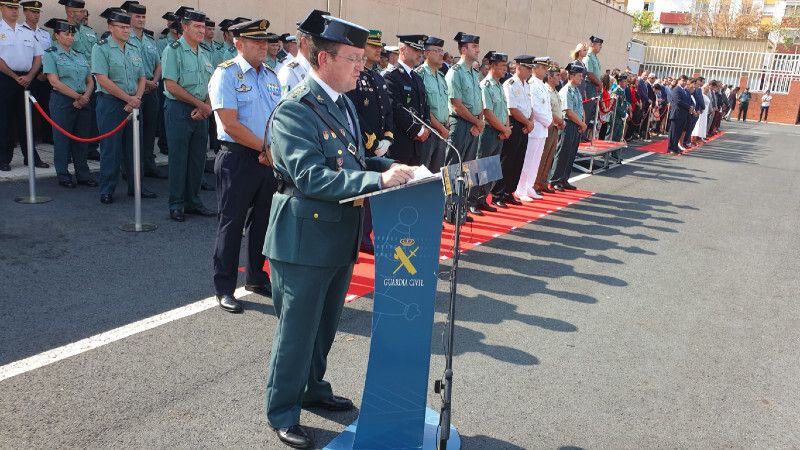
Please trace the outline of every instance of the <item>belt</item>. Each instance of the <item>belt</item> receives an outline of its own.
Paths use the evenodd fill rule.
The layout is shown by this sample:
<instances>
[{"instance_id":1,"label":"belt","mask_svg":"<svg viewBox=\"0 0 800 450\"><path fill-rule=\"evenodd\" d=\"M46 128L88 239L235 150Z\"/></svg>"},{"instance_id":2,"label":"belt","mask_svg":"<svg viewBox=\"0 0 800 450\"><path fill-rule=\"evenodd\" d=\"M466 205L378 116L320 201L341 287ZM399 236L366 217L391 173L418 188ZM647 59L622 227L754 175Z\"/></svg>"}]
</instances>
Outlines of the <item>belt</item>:
<instances>
[{"instance_id":1,"label":"belt","mask_svg":"<svg viewBox=\"0 0 800 450\"><path fill-rule=\"evenodd\" d=\"M279 193L292 197L301 198L306 198L306 196L300 191L294 185L284 180L279 182L278 187L276 191Z\"/></svg>"},{"instance_id":2,"label":"belt","mask_svg":"<svg viewBox=\"0 0 800 450\"><path fill-rule=\"evenodd\" d=\"M257 157L260 152L260 150L253 149L249 147L233 142L227 141L220 141L220 145L225 147L226 151L237 152L243 152L252 153L253 156Z\"/></svg>"}]
</instances>

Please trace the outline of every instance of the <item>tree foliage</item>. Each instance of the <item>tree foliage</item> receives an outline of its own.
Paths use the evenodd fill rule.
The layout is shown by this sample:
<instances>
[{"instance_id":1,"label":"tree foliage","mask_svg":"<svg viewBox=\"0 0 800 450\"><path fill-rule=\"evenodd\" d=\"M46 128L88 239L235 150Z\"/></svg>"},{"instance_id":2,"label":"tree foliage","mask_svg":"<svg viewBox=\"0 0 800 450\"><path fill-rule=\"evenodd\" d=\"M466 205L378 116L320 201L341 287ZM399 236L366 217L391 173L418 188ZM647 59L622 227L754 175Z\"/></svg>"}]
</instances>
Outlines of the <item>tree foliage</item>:
<instances>
[{"instance_id":1,"label":"tree foliage","mask_svg":"<svg viewBox=\"0 0 800 450\"><path fill-rule=\"evenodd\" d=\"M718 0L714 1L700 0L695 3L695 10L692 16L692 31L694 35L724 38L757 39L764 38L771 30L772 24L762 24L762 9L751 0Z\"/></svg>"},{"instance_id":2,"label":"tree foliage","mask_svg":"<svg viewBox=\"0 0 800 450\"><path fill-rule=\"evenodd\" d=\"M651 11L637 11L632 13L633 21L634 31L639 32L651 32L656 26L658 22L654 19L654 13Z\"/></svg>"}]
</instances>

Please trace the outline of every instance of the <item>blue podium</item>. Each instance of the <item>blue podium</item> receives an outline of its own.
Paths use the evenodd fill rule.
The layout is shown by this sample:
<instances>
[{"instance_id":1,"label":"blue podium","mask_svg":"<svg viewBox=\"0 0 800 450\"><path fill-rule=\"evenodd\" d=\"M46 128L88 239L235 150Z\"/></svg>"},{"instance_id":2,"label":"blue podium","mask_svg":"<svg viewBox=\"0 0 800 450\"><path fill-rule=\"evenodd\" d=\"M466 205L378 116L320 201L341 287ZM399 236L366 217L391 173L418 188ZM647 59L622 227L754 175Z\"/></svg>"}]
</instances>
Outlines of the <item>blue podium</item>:
<instances>
[{"instance_id":1,"label":"blue podium","mask_svg":"<svg viewBox=\"0 0 800 450\"><path fill-rule=\"evenodd\" d=\"M351 201L369 197L372 211L375 247L375 287L370 352L359 418L324 448L331 450L372 449L436 449L438 441L439 414L427 406L430 353L441 240L444 194L440 177L432 177L344 201ZM447 449L460 449L460 437L452 426Z\"/></svg>"}]
</instances>

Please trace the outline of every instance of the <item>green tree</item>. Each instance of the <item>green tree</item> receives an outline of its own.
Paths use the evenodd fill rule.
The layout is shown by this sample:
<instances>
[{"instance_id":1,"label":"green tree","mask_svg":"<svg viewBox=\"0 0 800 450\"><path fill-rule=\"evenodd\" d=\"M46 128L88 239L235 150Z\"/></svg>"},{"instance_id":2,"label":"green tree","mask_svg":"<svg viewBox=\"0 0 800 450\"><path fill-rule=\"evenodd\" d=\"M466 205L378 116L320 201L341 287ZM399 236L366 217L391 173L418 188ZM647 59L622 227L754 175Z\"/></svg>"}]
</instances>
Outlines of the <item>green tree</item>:
<instances>
[{"instance_id":1,"label":"green tree","mask_svg":"<svg viewBox=\"0 0 800 450\"><path fill-rule=\"evenodd\" d=\"M637 11L632 13L633 21L634 31L641 32L650 32L657 26L657 22L654 18L654 13L651 11Z\"/></svg>"}]
</instances>

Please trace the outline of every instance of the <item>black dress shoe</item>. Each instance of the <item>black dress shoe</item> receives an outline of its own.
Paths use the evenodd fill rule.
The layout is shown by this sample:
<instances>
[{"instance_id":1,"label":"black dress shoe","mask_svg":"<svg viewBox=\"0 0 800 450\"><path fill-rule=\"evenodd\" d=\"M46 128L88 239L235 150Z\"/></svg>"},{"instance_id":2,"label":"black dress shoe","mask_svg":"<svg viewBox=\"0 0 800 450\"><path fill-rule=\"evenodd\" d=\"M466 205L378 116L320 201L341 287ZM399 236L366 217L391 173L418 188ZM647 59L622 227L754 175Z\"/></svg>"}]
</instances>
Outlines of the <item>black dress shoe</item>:
<instances>
[{"instance_id":1,"label":"black dress shoe","mask_svg":"<svg viewBox=\"0 0 800 450\"><path fill-rule=\"evenodd\" d=\"M549 193L551 194L556 192L554 190L549 188L549 187L546 186L540 189L539 188L540 193Z\"/></svg>"},{"instance_id":2,"label":"black dress shoe","mask_svg":"<svg viewBox=\"0 0 800 450\"><path fill-rule=\"evenodd\" d=\"M212 184L205 182L207 181L203 181L201 184L201 190L208 191L216 191L216 190L215 186L211 185Z\"/></svg>"},{"instance_id":3,"label":"black dress shoe","mask_svg":"<svg viewBox=\"0 0 800 450\"><path fill-rule=\"evenodd\" d=\"M10 171L11 169L9 164L0 164L0 171Z\"/></svg>"},{"instance_id":4,"label":"black dress shoe","mask_svg":"<svg viewBox=\"0 0 800 450\"><path fill-rule=\"evenodd\" d=\"M332 411L346 411L354 408L353 402L346 398L334 395L333 396L323 400L313 401L303 401L302 406L305 408L317 407Z\"/></svg>"},{"instance_id":5,"label":"black dress shoe","mask_svg":"<svg viewBox=\"0 0 800 450\"><path fill-rule=\"evenodd\" d=\"M564 189L571 190L575 190L578 188L566 181L565 181L561 183L561 184Z\"/></svg>"},{"instance_id":6,"label":"black dress shoe","mask_svg":"<svg viewBox=\"0 0 800 450\"><path fill-rule=\"evenodd\" d=\"M522 202L519 201L515 198L514 198L513 194L508 194L504 199L505 204L509 204L517 206L522 205Z\"/></svg>"},{"instance_id":7,"label":"black dress shoe","mask_svg":"<svg viewBox=\"0 0 800 450\"><path fill-rule=\"evenodd\" d=\"M141 190L141 198L153 199L158 197L158 195L157 194L142 187ZM136 194L132 191L129 191L128 194L129 197L132 197Z\"/></svg>"},{"instance_id":8,"label":"black dress shoe","mask_svg":"<svg viewBox=\"0 0 800 450\"><path fill-rule=\"evenodd\" d=\"M508 205L501 199L493 199L491 203L500 208L507 209L508 207Z\"/></svg>"},{"instance_id":9,"label":"black dress shoe","mask_svg":"<svg viewBox=\"0 0 800 450\"><path fill-rule=\"evenodd\" d=\"M93 179L89 179L85 180L78 180L77 183L79 185L84 185L90 187L96 187L98 186L98 182Z\"/></svg>"},{"instance_id":10,"label":"black dress shoe","mask_svg":"<svg viewBox=\"0 0 800 450\"><path fill-rule=\"evenodd\" d=\"M264 285L245 285L245 290L260 295L267 297L272 297L272 287L270 281L266 281L268 282Z\"/></svg>"},{"instance_id":11,"label":"black dress shoe","mask_svg":"<svg viewBox=\"0 0 800 450\"><path fill-rule=\"evenodd\" d=\"M100 198L100 202L103 204L109 204L113 203L113 198L112 194L101 194Z\"/></svg>"},{"instance_id":12,"label":"black dress shoe","mask_svg":"<svg viewBox=\"0 0 800 450\"><path fill-rule=\"evenodd\" d=\"M369 254L374 255L375 252L374 245L371 241L362 241L360 245L360 251Z\"/></svg>"},{"instance_id":13,"label":"black dress shoe","mask_svg":"<svg viewBox=\"0 0 800 450\"><path fill-rule=\"evenodd\" d=\"M183 212L181 210L177 209L172 209L169 214L171 219L178 222L184 222L185 220L185 216Z\"/></svg>"},{"instance_id":14,"label":"black dress shoe","mask_svg":"<svg viewBox=\"0 0 800 450\"><path fill-rule=\"evenodd\" d=\"M560 183L554 183L556 184L551 184L552 189L553 189L556 191L562 192L566 190L565 189Z\"/></svg>"},{"instance_id":15,"label":"black dress shoe","mask_svg":"<svg viewBox=\"0 0 800 450\"><path fill-rule=\"evenodd\" d=\"M308 436L303 428L299 425L294 425L287 428L274 428L275 431L278 437L282 442L291 447L301 449L305 449L314 447L314 441Z\"/></svg>"},{"instance_id":16,"label":"black dress shoe","mask_svg":"<svg viewBox=\"0 0 800 450\"><path fill-rule=\"evenodd\" d=\"M35 167L38 168L45 169L50 167L50 165L49 164L42 161L35 162Z\"/></svg>"},{"instance_id":17,"label":"black dress shoe","mask_svg":"<svg viewBox=\"0 0 800 450\"><path fill-rule=\"evenodd\" d=\"M58 182L59 186L61 186L67 188L75 188L77 185L71 180L62 180Z\"/></svg>"},{"instance_id":18,"label":"black dress shoe","mask_svg":"<svg viewBox=\"0 0 800 450\"><path fill-rule=\"evenodd\" d=\"M215 210L210 209L204 206L198 208L194 208L185 210L186 214L203 216L210 217L217 216L218 212Z\"/></svg>"},{"instance_id":19,"label":"black dress shoe","mask_svg":"<svg viewBox=\"0 0 800 450\"><path fill-rule=\"evenodd\" d=\"M477 216L484 216L485 214L476 206L469 206L469 212Z\"/></svg>"},{"instance_id":20,"label":"black dress shoe","mask_svg":"<svg viewBox=\"0 0 800 450\"><path fill-rule=\"evenodd\" d=\"M476 207L481 210L483 211L492 212L497 212L497 208L495 208L491 206L487 203L485 199L481 199L483 200L477 202Z\"/></svg>"},{"instance_id":21,"label":"black dress shoe","mask_svg":"<svg viewBox=\"0 0 800 450\"><path fill-rule=\"evenodd\" d=\"M240 302L232 295L222 295L217 297L218 302L221 308L229 312L234 313L243 313L243 308Z\"/></svg>"},{"instance_id":22,"label":"black dress shoe","mask_svg":"<svg viewBox=\"0 0 800 450\"><path fill-rule=\"evenodd\" d=\"M467 214L465 221L466 222L474 222L474 218L468 215Z\"/></svg>"}]
</instances>

